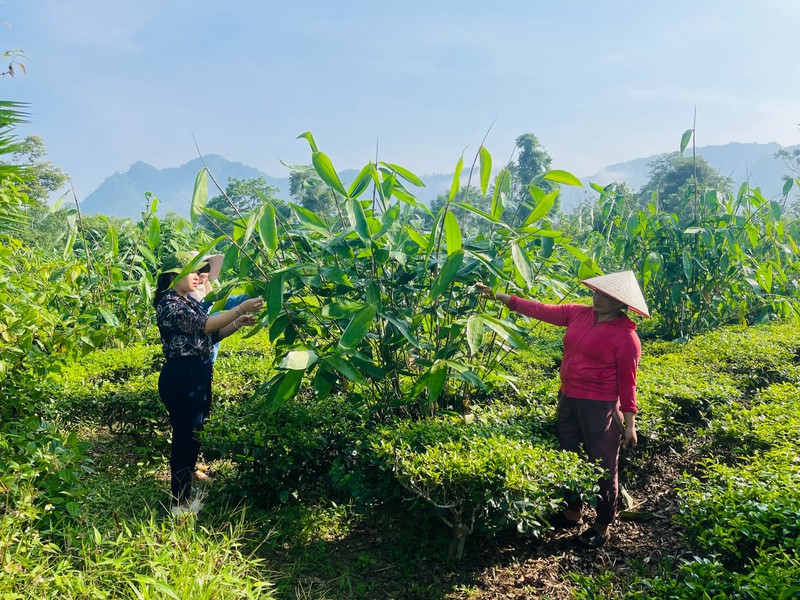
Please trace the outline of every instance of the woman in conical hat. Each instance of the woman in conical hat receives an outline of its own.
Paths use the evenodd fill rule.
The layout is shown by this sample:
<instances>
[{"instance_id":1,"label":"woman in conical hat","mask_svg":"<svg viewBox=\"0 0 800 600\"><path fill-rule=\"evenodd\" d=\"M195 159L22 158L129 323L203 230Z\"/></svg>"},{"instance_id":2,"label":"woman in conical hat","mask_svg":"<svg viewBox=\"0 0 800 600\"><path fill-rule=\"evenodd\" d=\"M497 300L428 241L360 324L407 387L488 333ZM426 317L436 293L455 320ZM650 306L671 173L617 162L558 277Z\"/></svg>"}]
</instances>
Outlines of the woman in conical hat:
<instances>
[{"instance_id":1,"label":"woman in conical hat","mask_svg":"<svg viewBox=\"0 0 800 600\"><path fill-rule=\"evenodd\" d=\"M633 272L627 271L583 280L584 284L594 291L592 305L566 304L545 304L500 292L495 293L489 286L477 284L476 289L486 296L504 303L513 311L556 325L566 327L564 338L564 353L561 365L557 426L561 449L578 452L583 447L592 462L598 461L610 476L600 481L600 492L595 521L575 539L580 543L594 549L602 545L610 538L610 527L615 518L619 492L618 477L619 447L635 447L637 440L635 423L636 407L636 374L641 353L641 348L635 324L625 313L626 308L649 318L649 312ZM553 523L565 526L579 526L583 524L582 513L584 506L580 500L569 499L565 509L553 519Z\"/></svg>"}]
</instances>

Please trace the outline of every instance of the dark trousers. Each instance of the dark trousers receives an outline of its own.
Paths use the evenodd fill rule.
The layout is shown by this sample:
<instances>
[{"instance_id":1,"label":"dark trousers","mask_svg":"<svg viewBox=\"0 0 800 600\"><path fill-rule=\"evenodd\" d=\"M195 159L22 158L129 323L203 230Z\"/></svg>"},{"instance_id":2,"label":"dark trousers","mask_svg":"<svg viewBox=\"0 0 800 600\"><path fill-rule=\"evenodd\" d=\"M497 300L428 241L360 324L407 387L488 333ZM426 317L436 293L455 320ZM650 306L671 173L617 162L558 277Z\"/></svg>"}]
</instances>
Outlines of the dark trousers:
<instances>
[{"instance_id":1,"label":"dark trousers","mask_svg":"<svg viewBox=\"0 0 800 600\"><path fill-rule=\"evenodd\" d=\"M192 476L195 470L200 446L198 434L202 430L204 421L210 409L211 395L211 381L213 365L210 360L198 358L167 359L161 371L158 384L160 398L168 410L173 433L170 457L171 481L171 491L174 503L187 501L191 493Z\"/></svg>"},{"instance_id":2,"label":"dark trousers","mask_svg":"<svg viewBox=\"0 0 800 600\"><path fill-rule=\"evenodd\" d=\"M601 526L613 523L616 513L618 494L618 465L621 436L619 429L612 417L612 412L617 411L617 402L572 398L559 394L557 417L558 436L561 448L568 451L579 452L583 447L590 461L599 463L610 474L599 481L599 497L596 509L597 514L596 523ZM566 503L571 510L580 511L584 504L578 499L570 499Z\"/></svg>"}]
</instances>

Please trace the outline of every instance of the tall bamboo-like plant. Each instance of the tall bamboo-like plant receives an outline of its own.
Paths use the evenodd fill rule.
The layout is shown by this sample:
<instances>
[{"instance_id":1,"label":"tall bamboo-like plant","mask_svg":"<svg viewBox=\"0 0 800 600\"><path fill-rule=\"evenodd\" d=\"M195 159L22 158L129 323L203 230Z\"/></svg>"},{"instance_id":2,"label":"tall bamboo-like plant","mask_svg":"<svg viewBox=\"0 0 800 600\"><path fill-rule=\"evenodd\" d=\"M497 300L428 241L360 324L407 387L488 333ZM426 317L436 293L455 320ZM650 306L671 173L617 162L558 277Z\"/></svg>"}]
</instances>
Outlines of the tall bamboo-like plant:
<instances>
[{"instance_id":1,"label":"tall bamboo-like plant","mask_svg":"<svg viewBox=\"0 0 800 600\"><path fill-rule=\"evenodd\" d=\"M565 290L576 260L583 275L595 274L596 268L590 258L544 221L559 192L546 193L534 183L529 188L535 206L515 229L500 220L510 188L510 173L504 169L495 177L490 212L483 212L467 202L453 203L461 188L463 157L458 161L446 204L435 216L411 191L425 185L414 173L390 162L368 162L347 187L340 179L329 157L319 150L310 132L300 136L310 143L313 168L335 198L341 215L330 224L298 204L291 203L292 219L283 218L267 197L260 208L235 220L205 208L205 174L198 175L192 215L228 220L234 227L222 268L235 268L240 276L216 293L220 299L236 285L266 297L267 310L260 323L275 344L281 372L261 388L268 402L275 407L297 395L303 380L309 378L318 397L324 397L336 389L348 388L350 395L375 408L405 407L417 414L433 414L442 409L466 411L473 396L484 394L504 379L497 367L498 352L526 346L522 330L470 293L471 285L482 280L529 292ZM491 180L491 155L481 146L475 160L481 196L488 194ZM485 228L477 235L465 236L452 209L456 206L484 220ZM563 171L551 171L539 177L556 183L579 184L577 178ZM418 211L427 211L434 225L425 229ZM498 342L487 347L485 339Z\"/></svg>"}]
</instances>

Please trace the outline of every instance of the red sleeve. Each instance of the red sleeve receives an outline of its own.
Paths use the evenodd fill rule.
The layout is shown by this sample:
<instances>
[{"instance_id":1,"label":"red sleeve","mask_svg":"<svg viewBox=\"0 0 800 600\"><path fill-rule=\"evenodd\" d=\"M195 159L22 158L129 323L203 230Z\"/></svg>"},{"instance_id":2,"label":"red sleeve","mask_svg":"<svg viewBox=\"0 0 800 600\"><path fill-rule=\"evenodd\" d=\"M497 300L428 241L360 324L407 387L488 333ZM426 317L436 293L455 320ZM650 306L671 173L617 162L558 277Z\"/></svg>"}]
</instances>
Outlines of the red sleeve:
<instances>
[{"instance_id":1,"label":"red sleeve","mask_svg":"<svg viewBox=\"0 0 800 600\"><path fill-rule=\"evenodd\" d=\"M623 342L616 354L618 392L620 400L620 410L624 412L638 413L636 402L636 376L639 360L641 356L641 348L638 336L633 331L631 337Z\"/></svg>"},{"instance_id":2,"label":"red sleeve","mask_svg":"<svg viewBox=\"0 0 800 600\"><path fill-rule=\"evenodd\" d=\"M567 326L569 322L573 305L565 304L558 305L546 304L512 295L509 300L508 305L509 309L524 315L558 326Z\"/></svg>"}]
</instances>

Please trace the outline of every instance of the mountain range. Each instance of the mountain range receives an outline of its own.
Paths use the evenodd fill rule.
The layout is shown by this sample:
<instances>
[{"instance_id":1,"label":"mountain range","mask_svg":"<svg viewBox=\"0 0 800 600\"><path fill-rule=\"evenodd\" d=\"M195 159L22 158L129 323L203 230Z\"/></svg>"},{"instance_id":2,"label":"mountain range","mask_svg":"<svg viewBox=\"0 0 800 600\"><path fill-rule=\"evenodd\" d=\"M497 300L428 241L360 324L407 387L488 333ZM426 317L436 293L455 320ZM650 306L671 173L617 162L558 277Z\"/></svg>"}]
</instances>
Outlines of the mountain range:
<instances>
[{"instance_id":1,"label":"mountain range","mask_svg":"<svg viewBox=\"0 0 800 600\"><path fill-rule=\"evenodd\" d=\"M175 212L183 216L188 216L195 177L205 163L216 181L224 188L229 178L243 179L264 177L269 184L278 188L280 198L289 200L289 177L273 177L252 166L230 161L221 156L213 154L191 160L179 167L158 169L144 162L135 162L126 172L118 172L106 178L99 187L85 198L81 205L84 213L137 218L145 208L145 192L151 192L159 198L159 213ZM774 156L781 147L778 143L730 143L725 145L698 147L697 153L722 175L730 177L737 187L747 181L752 187L760 187L764 196L770 198L780 195L783 183L781 178L788 170L782 160ZM649 164L659 155L653 155L607 166L596 174L581 179L586 187L582 188L563 186L562 191L561 209L568 213L584 201L594 201L598 196L589 186L589 181L604 185L613 182L624 182L635 191L648 181L650 170ZM437 195L447 193L452 181L453 174L428 174L419 176L426 184L426 188L411 188L423 202L430 203ZM346 170L339 173L343 182L350 182L357 174L357 170ZM219 193L209 180L209 197Z\"/></svg>"}]
</instances>

